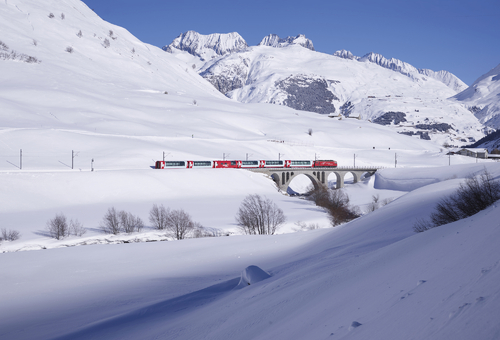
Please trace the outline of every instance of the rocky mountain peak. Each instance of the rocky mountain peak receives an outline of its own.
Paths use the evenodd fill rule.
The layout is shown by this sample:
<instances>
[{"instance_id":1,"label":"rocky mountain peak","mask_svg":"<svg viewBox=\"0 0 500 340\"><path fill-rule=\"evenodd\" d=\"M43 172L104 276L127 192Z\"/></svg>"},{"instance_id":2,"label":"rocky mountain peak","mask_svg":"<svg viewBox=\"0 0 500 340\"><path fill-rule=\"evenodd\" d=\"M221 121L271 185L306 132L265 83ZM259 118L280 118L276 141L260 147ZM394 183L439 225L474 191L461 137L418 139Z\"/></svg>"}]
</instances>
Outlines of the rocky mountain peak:
<instances>
[{"instance_id":1,"label":"rocky mountain peak","mask_svg":"<svg viewBox=\"0 0 500 340\"><path fill-rule=\"evenodd\" d=\"M236 32L224 34L214 33L215 34L203 35L194 31L189 31L179 35L178 37L173 40L171 44L165 46L161 49L171 53L174 52L174 49L185 51L195 56L205 59L209 55L215 55L219 56L240 51L248 47L248 45L244 39Z\"/></svg>"},{"instance_id":2,"label":"rocky mountain peak","mask_svg":"<svg viewBox=\"0 0 500 340\"><path fill-rule=\"evenodd\" d=\"M271 34L265 37L261 41L258 46L269 46L278 48L285 47L291 45L299 45L314 51L314 47L312 41L308 39L302 33L294 37L290 36L285 38L281 38L275 34Z\"/></svg>"}]
</instances>

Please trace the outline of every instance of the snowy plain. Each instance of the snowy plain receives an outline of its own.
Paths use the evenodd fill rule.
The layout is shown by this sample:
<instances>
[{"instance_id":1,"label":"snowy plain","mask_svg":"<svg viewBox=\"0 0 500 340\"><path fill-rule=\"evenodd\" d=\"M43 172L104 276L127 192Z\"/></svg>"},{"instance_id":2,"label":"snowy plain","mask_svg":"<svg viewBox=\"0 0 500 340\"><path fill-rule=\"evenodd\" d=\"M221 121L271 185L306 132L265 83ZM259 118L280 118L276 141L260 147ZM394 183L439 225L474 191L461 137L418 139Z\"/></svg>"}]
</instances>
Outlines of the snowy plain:
<instances>
[{"instance_id":1,"label":"snowy plain","mask_svg":"<svg viewBox=\"0 0 500 340\"><path fill-rule=\"evenodd\" d=\"M500 292L498 203L473 217L417 235L411 229L416 218L428 216L439 199L454 191L465 176L487 170L499 180L500 164L459 156L449 157L439 144L395 133L391 128L353 119L340 120L269 104L243 104L224 97L178 58L135 39L126 30L104 22L80 1L32 1L10 0L0 6L2 41L12 50L39 58L42 63L30 64L17 60L0 60L2 79L0 86L0 228L19 230L21 239L0 244L0 339L368 339L499 339ZM384 167L367 180L345 186L352 203L363 211L375 195L393 202L340 227L330 228L326 214L309 201L279 193L271 179L246 171L223 169L159 171L150 167L164 156L169 160L246 159L275 159L280 156L291 159L333 158L342 166L358 165ZM274 236L248 236L239 234L234 218L241 200L254 192L272 199L287 215L287 223ZM173 209L183 208L205 227L217 228L232 236L174 241L149 226L146 219L153 204L163 204ZM112 206L135 213L147 223L143 233L106 235L98 228L105 211ZM80 220L88 233L57 241L48 237L44 223L59 213ZM264 269L271 277L241 288L240 275L251 264ZM320 230L297 231L297 222L320 224ZM305 178L297 178L290 186L302 193L309 183ZM71 170L71 151L78 153ZM73 53L65 50L71 44Z\"/></svg>"}]
</instances>

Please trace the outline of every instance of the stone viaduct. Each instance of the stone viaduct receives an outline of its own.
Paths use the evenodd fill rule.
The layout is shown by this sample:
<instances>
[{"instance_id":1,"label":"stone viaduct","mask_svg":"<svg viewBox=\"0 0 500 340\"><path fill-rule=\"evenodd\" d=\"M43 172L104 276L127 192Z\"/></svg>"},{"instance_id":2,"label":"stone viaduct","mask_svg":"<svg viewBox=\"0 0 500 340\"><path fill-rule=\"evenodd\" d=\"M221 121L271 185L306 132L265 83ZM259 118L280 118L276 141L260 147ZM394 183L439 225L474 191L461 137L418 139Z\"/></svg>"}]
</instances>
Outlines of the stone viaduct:
<instances>
[{"instance_id":1,"label":"stone viaduct","mask_svg":"<svg viewBox=\"0 0 500 340\"><path fill-rule=\"evenodd\" d=\"M345 175L348 173L352 174L354 178L354 183L358 182L365 173L369 176L373 175L377 170L377 168L370 167L342 168L323 168L251 168L245 169L254 172L263 173L269 176L276 183L280 190L287 191L289 185L293 178L302 174L308 177L317 189L320 185L327 186L328 184L328 178L330 174L334 173L336 177L336 188L343 188Z\"/></svg>"}]
</instances>

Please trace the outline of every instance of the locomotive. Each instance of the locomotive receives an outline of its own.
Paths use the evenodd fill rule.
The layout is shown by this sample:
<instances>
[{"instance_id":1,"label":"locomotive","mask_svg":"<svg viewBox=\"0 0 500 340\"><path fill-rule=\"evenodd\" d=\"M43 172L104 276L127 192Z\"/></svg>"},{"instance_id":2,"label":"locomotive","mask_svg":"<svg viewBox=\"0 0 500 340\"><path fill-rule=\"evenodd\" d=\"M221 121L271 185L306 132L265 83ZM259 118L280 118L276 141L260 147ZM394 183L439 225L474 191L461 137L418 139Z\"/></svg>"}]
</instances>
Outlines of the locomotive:
<instances>
[{"instance_id":1,"label":"locomotive","mask_svg":"<svg viewBox=\"0 0 500 340\"><path fill-rule=\"evenodd\" d=\"M307 168L326 167L333 168L337 167L337 162L333 160L256 160L216 160L214 161L156 161L155 165L155 169L181 169L188 168L186 169L197 168Z\"/></svg>"}]
</instances>

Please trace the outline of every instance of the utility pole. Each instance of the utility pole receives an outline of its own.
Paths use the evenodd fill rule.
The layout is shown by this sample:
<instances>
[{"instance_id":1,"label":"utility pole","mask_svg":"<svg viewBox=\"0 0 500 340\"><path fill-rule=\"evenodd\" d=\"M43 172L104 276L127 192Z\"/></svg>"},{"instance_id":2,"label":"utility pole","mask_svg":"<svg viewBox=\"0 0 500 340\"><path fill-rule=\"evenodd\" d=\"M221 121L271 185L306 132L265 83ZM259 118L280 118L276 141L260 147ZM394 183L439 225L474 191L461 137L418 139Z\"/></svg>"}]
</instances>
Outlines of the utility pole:
<instances>
[{"instance_id":1,"label":"utility pole","mask_svg":"<svg viewBox=\"0 0 500 340\"><path fill-rule=\"evenodd\" d=\"M355 164L356 160L356 156L354 153L354 169L356 166L356 162Z\"/></svg>"},{"instance_id":2,"label":"utility pole","mask_svg":"<svg viewBox=\"0 0 500 340\"><path fill-rule=\"evenodd\" d=\"M74 166L74 157L75 157L77 156L79 152L77 152L75 153L73 149L72 151L72 165L71 167L73 170Z\"/></svg>"},{"instance_id":3,"label":"utility pole","mask_svg":"<svg viewBox=\"0 0 500 340\"><path fill-rule=\"evenodd\" d=\"M94 163L94 159L92 157L91 164L91 170L93 173L94 169L93 164Z\"/></svg>"},{"instance_id":4,"label":"utility pole","mask_svg":"<svg viewBox=\"0 0 500 340\"><path fill-rule=\"evenodd\" d=\"M397 155L395 152L395 169L397 166Z\"/></svg>"},{"instance_id":5,"label":"utility pole","mask_svg":"<svg viewBox=\"0 0 500 340\"><path fill-rule=\"evenodd\" d=\"M163 163L165 160L165 153L163 150Z\"/></svg>"}]
</instances>

